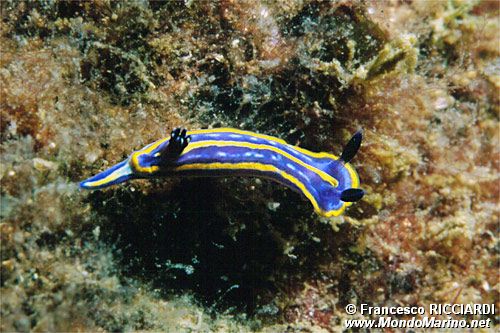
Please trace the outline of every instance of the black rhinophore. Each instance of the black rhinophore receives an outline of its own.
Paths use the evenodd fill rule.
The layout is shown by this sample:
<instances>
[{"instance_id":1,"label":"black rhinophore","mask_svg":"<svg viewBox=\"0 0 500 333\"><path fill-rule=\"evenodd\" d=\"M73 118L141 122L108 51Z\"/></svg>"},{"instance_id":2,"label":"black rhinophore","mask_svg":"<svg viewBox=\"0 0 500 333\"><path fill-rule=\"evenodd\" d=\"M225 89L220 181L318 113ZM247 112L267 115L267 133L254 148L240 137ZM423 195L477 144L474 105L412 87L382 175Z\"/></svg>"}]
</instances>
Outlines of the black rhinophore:
<instances>
[{"instance_id":1,"label":"black rhinophore","mask_svg":"<svg viewBox=\"0 0 500 333\"><path fill-rule=\"evenodd\" d=\"M351 161L352 159L356 154L360 147L362 139L362 131L360 130L354 134L345 147L339 159L347 163Z\"/></svg>"},{"instance_id":2,"label":"black rhinophore","mask_svg":"<svg viewBox=\"0 0 500 333\"><path fill-rule=\"evenodd\" d=\"M355 202L360 200L364 195L364 190L357 188L351 188L344 190L341 194L340 199L345 202Z\"/></svg>"},{"instance_id":3,"label":"black rhinophore","mask_svg":"<svg viewBox=\"0 0 500 333\"><path fill-rule=\"evenodd\" d=\"M355 133L349 141L345 147L339 159L345 163L347 163L351 161L359 150L362 140L362 131L360 130ZM341 192L340 199L345 202L355 202L360 200L365 194L364 190L357 188L349 188Z\"/></svg>"}]
</instances>

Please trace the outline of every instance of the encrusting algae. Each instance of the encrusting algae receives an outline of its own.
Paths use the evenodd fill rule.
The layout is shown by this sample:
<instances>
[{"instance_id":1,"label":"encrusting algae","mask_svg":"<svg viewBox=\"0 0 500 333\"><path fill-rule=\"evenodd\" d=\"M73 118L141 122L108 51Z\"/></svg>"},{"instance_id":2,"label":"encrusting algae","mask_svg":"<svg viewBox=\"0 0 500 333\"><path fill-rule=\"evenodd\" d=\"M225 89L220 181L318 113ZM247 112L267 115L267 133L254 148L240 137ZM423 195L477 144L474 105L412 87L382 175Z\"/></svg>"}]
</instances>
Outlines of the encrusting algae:
<instances>
[{"instance_id":1,"label":"encrusting algae","mask_svg":"<svg viewBox=\"0 0 500 333\"><path fill-rule=\"evenodd\" d=\"M495 1L337 1L258 1L113 2L105 0L88 2L0 1L2 17L0 44L1 118L0 327L1 331L27 331L335 332L344 330L345 306L350 303L385 306L442 303L489 303L499 308L499 176L499 6ZM339 154L352 133L363 128L365 140L353 163L368 194L342 217L324 218L316 216L298 194L257 178L139 180L93 193L79 191L76 183L124 159L132 151L168 134L174 127L199 128L232 127L272 135L312 151L325 151ZM498 316L483 316L492 320L491 332L499 329Z\"/></svg>"}]
</instances>

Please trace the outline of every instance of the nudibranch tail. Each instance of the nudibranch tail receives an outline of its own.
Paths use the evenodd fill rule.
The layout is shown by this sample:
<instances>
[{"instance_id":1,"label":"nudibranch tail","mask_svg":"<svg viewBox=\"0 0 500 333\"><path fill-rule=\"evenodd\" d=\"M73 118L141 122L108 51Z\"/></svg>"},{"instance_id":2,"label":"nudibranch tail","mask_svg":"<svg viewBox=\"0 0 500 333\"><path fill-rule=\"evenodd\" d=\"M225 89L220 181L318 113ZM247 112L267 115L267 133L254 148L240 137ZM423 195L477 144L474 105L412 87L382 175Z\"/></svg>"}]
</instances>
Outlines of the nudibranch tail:
<instances>
[{"instance_id":1,"label":"nudibranch tail","mask_svg":"<svg viewBox=\"0 0 500 333\"><path fill-rule=\"evenodd\" d=\"M134 178L134 173L129 164L129 160L127 159L100 173L94 176L83 181L79 183L80 188L87 189L99 189L110 186L116 184L121 183Z\"/></svg>"}]
</instances>

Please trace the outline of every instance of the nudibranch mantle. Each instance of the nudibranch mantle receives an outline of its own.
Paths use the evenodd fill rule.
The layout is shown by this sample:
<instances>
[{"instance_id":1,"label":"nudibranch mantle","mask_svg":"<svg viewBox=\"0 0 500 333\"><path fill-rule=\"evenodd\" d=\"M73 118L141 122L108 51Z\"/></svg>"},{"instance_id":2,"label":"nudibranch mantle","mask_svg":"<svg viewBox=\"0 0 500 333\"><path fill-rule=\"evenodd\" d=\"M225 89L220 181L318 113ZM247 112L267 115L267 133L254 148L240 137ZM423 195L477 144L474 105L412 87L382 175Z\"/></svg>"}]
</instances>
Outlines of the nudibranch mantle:
<instances>
[{"instance_id":1,"label":"nudibranch mantle","mask_svg":"<svg viewBox=\"0 0 500 333\"><path fill-rule=\"evenodd\" d=\"M86 189L99 189L132 179L162 176L252 176L268 178L278 182L304 195L312 204L316 213L325 217L338 216L353 202L360 200L364 193L359 187L359 177L349 161L353 158L360 146L362 137L361 132L357 132L348 143L340 157L324 152L318 153L288 144L283 140L270 136L232 128L218 128L188 131L175 129L170 137L161 139L131 154L127 159L104 171L80 183L80 187Z\"/></svg>"}]
</instances>

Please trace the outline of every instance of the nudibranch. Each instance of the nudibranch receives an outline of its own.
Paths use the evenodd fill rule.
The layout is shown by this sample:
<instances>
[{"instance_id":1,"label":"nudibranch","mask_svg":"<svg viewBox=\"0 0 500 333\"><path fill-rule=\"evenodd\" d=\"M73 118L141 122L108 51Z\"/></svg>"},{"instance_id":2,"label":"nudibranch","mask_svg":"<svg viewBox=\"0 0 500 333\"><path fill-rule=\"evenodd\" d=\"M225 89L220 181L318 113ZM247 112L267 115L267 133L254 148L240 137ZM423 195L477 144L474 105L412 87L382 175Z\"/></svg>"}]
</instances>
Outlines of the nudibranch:
<instances>
[{"instance_id":1,"label":"nudibranch","mask_svg":"<svg viewBox=\"0 0 500 333\"><path fill-rule=\"evenodd\" d=\"M326 217L337 216L343 213L346 207L363 197L364 191L359 188L359 179L357 173L349 163L359 149L362 139L362 133L357 131L345 147L340 157L324 152L318 153L288 144L282 140L271 136L230 128L222 128L187 131L176 128L169 137L161 139L133 153L125 160L102 172L80 183L80 187L86 189L98 189L124 182L131 179L168 176L252 176L268 178L278 182L302 194L311 202L316 213Z\"/></svg>"}]
</instances>

